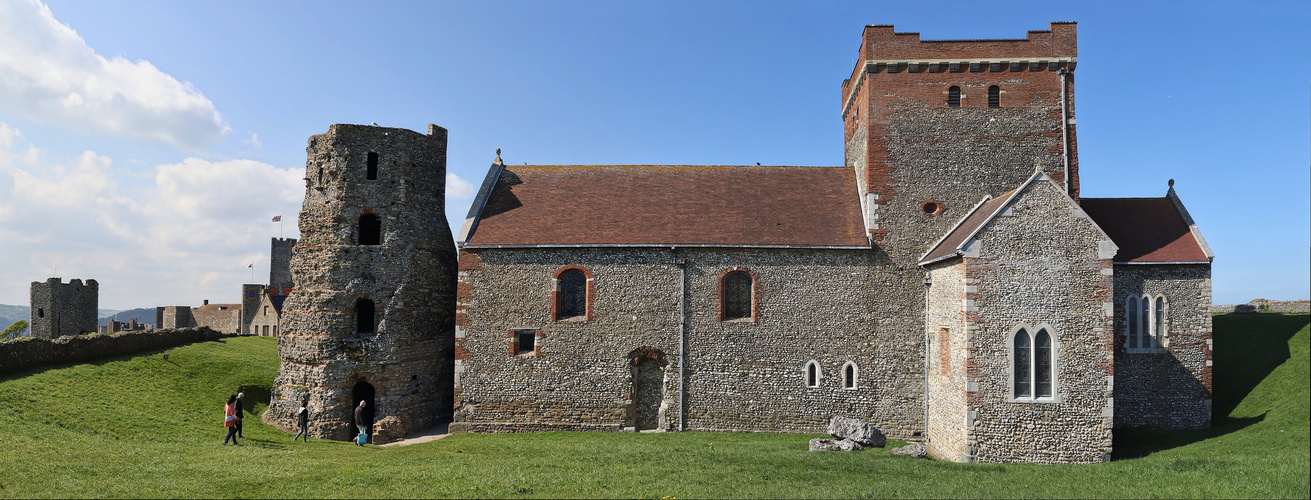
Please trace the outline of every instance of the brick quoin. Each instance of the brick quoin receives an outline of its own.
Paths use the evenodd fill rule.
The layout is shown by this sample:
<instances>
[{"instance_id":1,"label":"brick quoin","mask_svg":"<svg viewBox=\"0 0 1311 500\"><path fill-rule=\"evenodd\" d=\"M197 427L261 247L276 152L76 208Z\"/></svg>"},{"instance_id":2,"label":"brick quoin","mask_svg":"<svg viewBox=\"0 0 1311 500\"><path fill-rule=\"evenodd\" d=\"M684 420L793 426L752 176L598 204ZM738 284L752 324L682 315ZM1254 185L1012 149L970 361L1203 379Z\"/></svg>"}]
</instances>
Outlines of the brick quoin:
<instances>
[{"instance_id":1,"label":"brick quoin","mask_svg":"<svg viewBox=\"0 0 1311 500\"><path fill-rule=\"evenodd\" d=\"M458 270L463 271L471 271L482 270L483 260L473 251L463 250L459 252L458 266Z\"/></svg>"}]
</instances>

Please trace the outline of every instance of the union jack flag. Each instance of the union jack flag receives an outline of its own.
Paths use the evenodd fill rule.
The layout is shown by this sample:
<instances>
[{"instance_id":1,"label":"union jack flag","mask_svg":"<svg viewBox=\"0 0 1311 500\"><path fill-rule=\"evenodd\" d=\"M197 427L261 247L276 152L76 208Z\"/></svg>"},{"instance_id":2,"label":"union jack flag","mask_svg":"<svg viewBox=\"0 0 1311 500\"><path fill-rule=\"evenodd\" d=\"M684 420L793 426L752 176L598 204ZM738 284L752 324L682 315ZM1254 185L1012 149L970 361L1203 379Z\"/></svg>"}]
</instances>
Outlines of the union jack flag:
<instances>
[{"instance_id":1,"label":"union jack flag","mask_svg":"<svg viewBox=\"0 0 1311 500\"><path fill-rule=\"evenodd\" d=\"M279 216L275 216L272 218L272 222L280 222L282 217L280 214Z\"/></svg>"}]
</instances>

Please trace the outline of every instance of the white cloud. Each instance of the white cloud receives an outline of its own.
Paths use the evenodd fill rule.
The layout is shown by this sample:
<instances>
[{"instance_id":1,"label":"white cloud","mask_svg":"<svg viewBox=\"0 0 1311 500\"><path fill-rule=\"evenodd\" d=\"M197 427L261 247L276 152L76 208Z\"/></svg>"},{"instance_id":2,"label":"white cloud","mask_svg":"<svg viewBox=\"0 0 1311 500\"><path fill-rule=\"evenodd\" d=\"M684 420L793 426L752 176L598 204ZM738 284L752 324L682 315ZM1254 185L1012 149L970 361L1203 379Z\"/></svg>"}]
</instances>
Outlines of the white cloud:
<instances>
[{"instance_id":1,"label":"white cloud","mask_svg":"<svg viewBox=\"0 0 1311 500\"><path fill-rule=\"evenodd\" d=\"M65 278L94 278L100 282L102 307L131 307L196 304L206 298L221 302L236 300L240 283L268 281L269 238L279 236L279 224L270 221L273 215L282 215L286 237L298 237L296 218L304 192L303 169L282 169L252 160L211 161L195 158L155 167L142 186L124 187L134 176L115 167L113 160L89 150L58 164L39 161L30 167L25 164L33 149L19 131L0 121L0 242L0 263L0 303L27 304L27 282L45 279L57 271ZM254 277L246 266L256 261Z\"/></svg>"},{"instance_id":2,"label":"white cloud","mask_svg":"<svg viewBox=\"0 0 1311 500\"><path fill-rule=\"evenodd\" d=\"M252 133L249 140L244 140L241 142L255 148L262 148L262 143L259 139L257 133Z\"/></svg>"},{"instance_id":3,"label":"white cloud","mask_svg":"<svg viewBox=\"0 0 1311 500\"><path fill-rule=\"evenodd\" d=\"M445 197L447 200L456 199L464 199L473 197L475 193L473 185L452 173L448 173L446 177L446 190Z\"/></svg>"},{"instance_id":4,"label":"white cloud","mask_svg":"<svg viewBox=\"0 0 1311 500\"><path fill-rule=\"evenodd\" d=\"M33 120L82 131L98 132L127 137L168 142L188 150L201 151L230 131L212 102L187 82L181 82L146 61L131 62L121 57L109 59L99 55L71 28L55 19L49 8L37 0L0 0L0 107Z\"/></svg>"}]
</instances>

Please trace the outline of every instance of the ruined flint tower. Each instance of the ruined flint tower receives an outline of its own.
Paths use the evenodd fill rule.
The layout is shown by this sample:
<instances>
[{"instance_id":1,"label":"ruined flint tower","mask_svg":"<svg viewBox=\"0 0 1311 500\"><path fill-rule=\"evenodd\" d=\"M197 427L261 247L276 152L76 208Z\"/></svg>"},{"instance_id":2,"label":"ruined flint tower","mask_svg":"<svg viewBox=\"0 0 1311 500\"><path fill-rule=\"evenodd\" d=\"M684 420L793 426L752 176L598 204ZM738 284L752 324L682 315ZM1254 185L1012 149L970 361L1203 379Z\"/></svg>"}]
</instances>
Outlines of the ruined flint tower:
<instances>
[{"instance_id":1,"label":"ruined flint tower","mask_svg":"<svg viewBox=\"0 0 1311 500\"><path fill-rule=\"evenodd\" d=\"M374 442L385 442L449 419L452 411L455 272L455 249L444 212L447 130L430 124L427 135L398 128L336 124L327 133L311 137L307 148L306 195L299 218L300 236L289 263L294 289L286 300L280 321L279 352L282 363L268 420L290 430L300 401L307 398L315 413L311 433L316 437L344 440L356 435L352 411L361 399L369 402Z\"/></svg>"}]
</instances>

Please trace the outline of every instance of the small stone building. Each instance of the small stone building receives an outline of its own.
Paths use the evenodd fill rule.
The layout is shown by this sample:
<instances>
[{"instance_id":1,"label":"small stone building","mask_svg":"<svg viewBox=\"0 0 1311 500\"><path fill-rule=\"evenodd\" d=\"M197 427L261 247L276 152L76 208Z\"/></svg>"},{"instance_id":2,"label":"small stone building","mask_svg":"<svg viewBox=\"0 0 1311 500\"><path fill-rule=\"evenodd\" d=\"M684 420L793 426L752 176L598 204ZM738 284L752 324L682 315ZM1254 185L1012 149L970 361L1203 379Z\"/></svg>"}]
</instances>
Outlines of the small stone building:
<instances>
[{"instance_id":1,"label":"small stone building","mask_svg":"<svg viewBox=\"0 0 1311 500\"><path fill-rule=\"evenodd\" d=\"M426 134L398 128L336 124L327 133L311 137L307 148L306 195L299 217L300 238L292 250L289 267L293 287L282 308L278 336L282 364L267 419L287 429L294 428L295 409L306 399L317 411L310 433L316 437L344 440L356 435L353 410L360 400L367 401L366 414L375 440L381 443L450 419L452 406L456 250L444 215L447 131L431 124Z\"/></svg>"},{"instance_id":2,"label":"small stone building","mask_svg":"<svg viewBox=\"0 0 1311 500\"><path fill-rule=\"evenodd\" d=\"M190 306L161 306L156 308L156 327L160 329L179 329L196 327L197 325Z\"/></svg>"},{"instance_id":3,"label":"small stone building","mask_svg":"<svg viewBox=\"0 0 1311 500\"><path fill-rule=\"evenodd\" d=\"M250 335L278 337L278 329L279 319L286 295L275 295L271 293L272 289L266 288L260 292L259 300L252 308L253 313L248 328Z\"/></svg>"},{"instance_id":4,"label":"small stone building","mask_svg":"<svg viewBox=\"0 0 1311 500\"><path fill-rule=\"evenodd\" d=\"M1084 463L1110 460L1114 427L1200 428L1209 426L1211 393L1210 250L1171 185L1165 198L1081 198L1075 121L1074 72L1078 62L1076 24L1058 21L1019 40L924 40L886 25L865 26L857 65L840 90L846 162L843 167L626 165L505 165L497 154L457 239L461 248L455 337L456 432L511 432L553 430L708 430L820 432L836 414L867 419L895 439L922 440L932 455L954 461Z\"/></svg>"},{"instance_id":5,"label":"small stone building","mask_svg":"<svg viewBox=\"0 0 1311 500\"><path fill-rule=\"evenodd\" d=\"M31 336L36 338L53 339L66 335L79 335L97 332L98 318L98 282L92 278L84 282L80 279L72 279L67 283L62 283L61 278L53 277L43 282L31 282L30 293L31 314L30 319Z\"/></svg>"},{"instance_id":6,"label":"small stone building","mask_svg":"<svg viewBox=\"0 0 1311 500\"><path fill-rule=\"evenodd\" d=\"M207 327L221 333L242 333L243 329L242 303L230 303L226 304L210 303L207 298L201 306L192 310L191 314L196 326L201 327Z\"/></svg>"}]
</instances>

